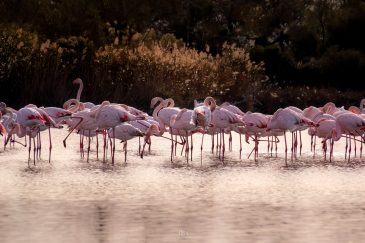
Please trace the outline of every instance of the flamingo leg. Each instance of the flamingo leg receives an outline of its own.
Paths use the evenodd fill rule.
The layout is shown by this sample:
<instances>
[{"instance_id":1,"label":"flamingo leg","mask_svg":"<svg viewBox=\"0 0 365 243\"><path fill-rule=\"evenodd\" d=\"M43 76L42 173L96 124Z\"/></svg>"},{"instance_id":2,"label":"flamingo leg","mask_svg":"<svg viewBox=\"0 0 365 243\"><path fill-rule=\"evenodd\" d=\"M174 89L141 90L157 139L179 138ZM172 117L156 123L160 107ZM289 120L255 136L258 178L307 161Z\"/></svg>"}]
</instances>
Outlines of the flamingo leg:
<instances>
[{"instance_id":1,"label":"flamingo leg","mask_svg":"<svg viewBox=\"0 0 365 243\"><path fill-rule=\"evenodd\" d=\"M216 157L217 155L220 159L220 134L218 131L216 137L217 142L216 147Z\"/></svg>"},{"instance_id":2,"label":"flamingo leg","mask_svg":"<svg viewBox=\"0 0 365 243\"><path fill-rule=\"evenodd\" d=\"M270 157L272 157L272 150L274 146L274 136L271 136L271 142L270 153Z\"/></svg>"},{"instance_id":3,"label":"flamingo leg","mask_svg":"<svg viewBox=\"0 0 365 243\"><path fill-rule=\"evenodd\" d=\"M239 133L240 139L240 145L239 156L240 161L242 157L242 142L241 133Z\"/></svg>"},{"instance_id":4,"label":"flamingo leg","mask_svg":"<svg viewBox=\"0 0 365 243\"><path fill-rule=\"evenodd\" d=\"M181 145L183 145L181 149L180 156L182 156L184 149L186 145L186 141L184 137L180 136L180 137L183 142L183 144Z\"/></svg>"},{"instance_id":5,"label":"flamingo leg","mask_svg":"<svg viewBox=\"0 0 365 243\"><path fill-rule=\"evenodd\" d=\"M360 159L362 162L362 147L363 139L362 135L360 135L361 139L360 148Z\"/></svg>"},{"instance_id":6,"label":"flamingo leg","mask_svg":"<svg viewBox=\"0 0 365 243\"><path fill-rule=\"evenodd\" d=\"M349 153L348 162L350 162L351 152L351 135L349 135Z\"/></svg>"},{"instance_id":7,"label":"flamingo leg","mask_svg":"<svg viewBox=\"0 0 365 243\"><path fill-rule=\"evenodd\" d=\"M212 142L211 147L211 153L214 154L214 142L215 138L214 140L214 134L212 134L211 137Z\"/></svg>"},{"instance_id":8,"label":"flamingo leg","mask_svg":"<svg viewBox=\"0 0 365 243\"><path fill-rule=\"evenodd\" d=\"M70 135L80 124L83 120L83 118L81 117L72 117L74 120L74 118L79 119L81 120L73 127L69 133L65 138L63 141L64 147L66 147L66 141L67 139Z\"/></svg>"},{"instance_id":9,"label":"flamingo leg","mask_svg":"<svg viewBox=\"0 0 365 243\"><path fill-rule=\"evenodd\" d=\"M30 167L30 163L31 157L30 159L31 147L31 136L29 131L29 141L28 156L28 167Z\"/></svg>"},{"instance_id":10,"label":"flamingo leg","mask_svg":"<svg viewBox=\"0 0 365 243\"><path fill-rule=\"evenodd\" d=\"M287 167L287 142L286 137L286 133L284 130L284 134L285 146L285 164Z\"/></svg>"},{"instance_id":11,"label":"flamingo leg","mask_svg":"<svg viewBox=\"0 0 365 243\"><path fill-rule=\"evenodd\" d=\"M294 142L294 137L293 132L291 132L292 136L291 144L292 142L291 151L291 161L293 161L293 156Z\"/></svg>"},{"instance_id":12,"label":"flamingo leg","mask_svg":"<svg viewBox=\"0 0 365 243\"><path fill-rule=\"evenodd\" d=\"M49 164L51 161L51 155L52 147L51 132L50 127L48 128L49 132Z\"/></svg>"},{"instance_id":13,"label":"flamingo leg","mask_svg":"<svg viewBox=\"0 0 365 243\"><path fill-rule=\"evenodd\" d=\"M192 163L193 153L193 136L191 132L191 140L190 155L190 159ZM188 134L188 131L185 132Z\"/></svg>"},{"instance_id":14,"label":"flamingo leg","mask_svg":"<svg viewBox=\"0 0 365 243\"><path fill-rule=\"evenodd\" d=\"M346 135L346 139L345 152L345 161L347 158L348 144L348 138L346 133L345 137Z\"/></svg>"},{"instance_id":15,"label":"flamingo leg","mask_svg":"<svg viewBox=\"0 0 365 243\"><path fill-rule=\"evenodd\" d=\"M330 146L330 162L332 162L333 152L334 141L331 137L330 142L331 145Z\"/></svg>"},{"instance_id":16,"label":"flamingo leg","mask_svg":"<svg viewBox=\"0 0 365 243\"><path fill-rule=\"evenodd\" d=\"M189 138L186 134L186 143L185 150L185 154L187 161L186 160L188 166L189 163L188 160L189 162Z\"/></svg>"},{"instance_id":17,"label":"flamingo leg","mask_svg":"<svg viewBox=\"0 0 365 243\"><path fill-rule=\"evenodd\" d=\"M89 129L88 131L88 142L87 157L87 162L89 162L89 156L90 150L91 138L90 140L91 135L91 131Z\"/></svg>"},{"instance_id":18,"label":"flamingo leg","mask_svg":"<svg viewBox=\"0 0 365 243\"><path fill-rule=\"evenodd\" d=\"M98 133L96 130L96 149L97 161L99 159L98 156L99 144Z\"/></svg>"},{"instance_id":19,"label":"flamingo leg","mask_svg":"<svg viewBox=\"0 0 365 243\"><path fill-rule=\"evenodd\" d=\"M107 137L105 130L103 130L103 138L104 142L103 147L103 164L106 160L106 148L107 142L106 135Z\"/></svg>"},{"instance_id":20,"label":"flamingo leg","mask_svg":"<svg viewBox=\"0 0 365 243\"><path fill-rule=\"evenodd\" d=\"M313 147L313 160L315 158L316 148L316 136L314 136Z\"/></svg>"},{"instance_id":21,"label":"flamingo leg","mask_svg":"<svg viewBox=\"0 0 365 243\"><path fill-rule=\"evenodd\" d=\"M275 142L275 156L277 159L277 142ZM276 136L276 138L277 138L277 137Z\"/></svg>"},{"instance_id":22,"label":"flamingo leg","mask_svg":"<svg viewBox=\"0 0 365 243\"><path fill-rule=\"evenodd\" d=\"M259 161L258 160L258 145L259 143L257 134L255 134L255 162Z\"/></svg>"},{"instance_id":23,"label":"flamingo leg","mask_svg":"<svg viewBox=\"0 0 365 243\"><path fill-rule=\"evenodd\" d=\"M138 137L139 141L139 145L138 152L139 156L141 152L141 139L140 138L142 137Z\"/></svg>"},{"instance_id":24,"label":"flamingo leg","mask_svg":"<svg viewBox=\"0 0 365 243\"><path fill-rule=\"evenodd\" d=\"M38 140L39 144L39 149L38 147L39 151L39 156L38 154L39 157L37 158L41 159L41 150L42 146L41 143L41 139L40 128L38 128L38 132L39 142Z\"/></svg>"},{"instance_id":25,"label":"flamingo leg","mask_svg":"<svg viewBox=\"0 0 365 243\"><path fill-rule=\"evenodd\" d=\"M223 144L222 149L222 161L224 165L224 160L225 148L225 144L224 133L224 129L221 130L222 136L222 140Z\"/></svg>"},{"instance_id":26,"label":"flamingo leg","mask_svg":"<svg viewBox=\"0 0 365 243\"><path fill-rule=\"evenodd\" d=\"M229 151L232 151L232 134L230 130L229 135Z\"/></svg>"},{"instance_id":27,"label":"flamingo leg","mask_svg":"<svg viewBox=\"0 0 365 243\"><path fill-rule=\"evenodd\" d=\"M37 149L36 146L35 138L33 138L33 163L35 167L36 150Z\"/></svg>"},{"instance_id":28,"label":"flamingo leg","mask_svg":"<svg viewBox=\"0 0 365 243\"><path fill-rule=\"evenodd\" d=\"M171 156L170 158L171 164L173 160L174 148L173 134L171 133L170 133L171 135ZM171 132L171 128L170 131Z\"/></svg>"},{"instance_id":29,"label":"flamingo leg","mask_svg":"<svg viewBox=\"0 0 365 243\"><path fill-rule=\"evenodd\" d=\"M205 135L203 132L202 136L201 145L201 167L202 165L202 155L203 147L204 135Z\"/></svg>"},{"instance_id":30,"label":"flamingo leg","mask_svg":"<svg viewBox=\"0 0 365 243\"><path fill-rule=\"evenodd\" d=\"M300 157L302 153L302 140L301 131L299 131L300 145Z\"/></svg>"},{"instance_id":31,"label":"flamingo leg","mask_svg":"<svg viewBox=\"0 0 365 243\"><path fill-rule=\"evenodd\" d=\"M112 165L114 165L114 161L115 157L114 159L115 155L115 127L112 128L113 134L113 145L111 146L112 154Z\"/></svg>"},{"instance_id":32,"label":"flamingo leg","mask_svg":"<svg viewBox=\"0 0 365 243\"><path fill-rule=\"evenodd\" d=\"M327 148L327 142L325 139L323 142L323 147L324 159L326 162Z\"/></svg>"},{"instance_id":33,"label":"flamingo leg","mask_svg":"<svg viewBox=\"0 0 365 243\"><path fill-rule=\"evenodd\" d=\"M126 162L127 158L127 141L125 141L124 146L124 150L125 164L128 162Z\"/></svg>"}]
</instances>

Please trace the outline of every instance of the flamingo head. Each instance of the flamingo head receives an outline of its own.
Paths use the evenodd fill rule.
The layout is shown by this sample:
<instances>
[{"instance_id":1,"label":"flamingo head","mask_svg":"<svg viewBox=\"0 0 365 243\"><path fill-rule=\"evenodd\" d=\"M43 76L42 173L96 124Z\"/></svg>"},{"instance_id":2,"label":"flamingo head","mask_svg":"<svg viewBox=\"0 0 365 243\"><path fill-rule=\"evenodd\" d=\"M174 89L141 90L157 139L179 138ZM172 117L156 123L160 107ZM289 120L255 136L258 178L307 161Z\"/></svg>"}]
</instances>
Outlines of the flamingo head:
<instances>
[{"instance_id":1,"label":"flamingo head","mask_svg":"<svg viewBox=\"0 0 365 243\"><path fill-rule=\"evenodd\" d=\"M156 106L158 102L162 102L163 100L163 98L159 97L156 97L152 98L150 105L150 109L151 107L152 109L156 107L154 106Z\"/></svg>"},{"instance_id":2,"label":"flamingo head","mask_svg":"<svg viewBox=\"0 0 365 243\"><path fill-rule=\"evenodd\" d=\"M361 112L360 108L359 108L355 106L350 106L348 109L349 111L356 114L360 114Z\"/></svg>"},{"instance_id":3,"label":"flamingo head","mask_svg":"<svg viewBox=\"0 0 365 243\"><path fill-rule=\"evenodd\" d=\"M211 122L206 120L208 120L206 116L205 111L201 109L196 109L195 112L195 118L193 122L194 122L196 126L203 127L207 126L207 125Z\"/></svg>"},{"instance_id":4,"label":"flamingo head","mask_svg":"<svg viewBox=\"0 0 365 243\"><path fill-rule=\"evenodd\" d=\"M0 112L4 112L7 106L4 102L0 102Z\"/></svg>"},{"instance_id":5,"label":"flamingo head","mask_svg":"<svg viewBox=\"0 0 365 243\"><path fill-rule=\"evenodd\" d=\"M75 85L81 84L82 82L82 80L80 78L76 78L75 81L74 79L72 83Z\"/></svg>"}]
</instances>

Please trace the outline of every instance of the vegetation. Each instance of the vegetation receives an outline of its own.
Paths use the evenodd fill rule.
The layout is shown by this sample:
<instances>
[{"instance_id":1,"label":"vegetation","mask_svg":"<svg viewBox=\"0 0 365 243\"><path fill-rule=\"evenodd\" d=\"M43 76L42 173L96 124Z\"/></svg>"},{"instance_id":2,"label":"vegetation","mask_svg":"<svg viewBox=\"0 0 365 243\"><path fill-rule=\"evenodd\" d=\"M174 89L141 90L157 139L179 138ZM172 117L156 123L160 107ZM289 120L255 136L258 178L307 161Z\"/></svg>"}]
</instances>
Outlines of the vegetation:
<instances>
[{"instance_id":1,"label":"vegetation","mask_svg":"<svg viewBox=\"0 0 365 243\"><path fill-rule=\"evenodd\" d=\"M154 96L173 97L179 105L191 105L193 99L212 95L222 100L234 101L245 110L257 110L271 112L278 107L293 104L301 107L312 104L321 105L329 99L344 105L357 104L364 94L365 85L359 77L364 77L365 67L364 38L361 34L365 29L365 0L305 0L291 1L269 0L218 0L153 1L99 0L5 0L0 2L0 94L2 100L17 107L30 103L49 105L59 105L65 100L76 95L76 89L71 82L76 76L84 79L85 87L82 99L97 102L107 99L147 108L150 98Z\"/></svg>"}]
</instances>

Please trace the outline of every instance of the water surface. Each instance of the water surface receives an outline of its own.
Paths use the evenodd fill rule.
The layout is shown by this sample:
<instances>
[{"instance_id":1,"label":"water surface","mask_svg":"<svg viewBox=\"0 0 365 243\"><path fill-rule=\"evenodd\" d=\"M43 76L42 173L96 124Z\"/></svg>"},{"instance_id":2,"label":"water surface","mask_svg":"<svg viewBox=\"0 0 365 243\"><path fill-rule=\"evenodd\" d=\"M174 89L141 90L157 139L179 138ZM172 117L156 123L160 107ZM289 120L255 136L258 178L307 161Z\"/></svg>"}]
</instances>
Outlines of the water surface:
<instances>
[{"instance_id":1,"label":"water surface","mask_svg":"<svg viewBox=\"0 0 365 243\"><path fill-rule=\"evenodd\" d=\"M46 134L42 135L42 160L35 166L27 167L27 149L17 145L13 148L0 151L0 242L7 242L213 242L361 242L365 236L365 168L358 157L350 163L344 161L344 141L335 145L335 163L324 162L318 141L316 158L311 157L309 137L305 137L303 155L296 161L290 162L288 167L284 166L282 143L280 147L278 158L271 158L266 154L267 143L261 142L259 162L246 158L254 144L245 144L243 160L239 160L238 136L234 136L233 152L226 152L227 165L223 165L216 157L210 154L210 138L205 139L202 167L200 163L200 136L195 137L193 161L188 167L183 157L179 156L170 164L170 141L160 138L153 138L152 151L142 159L137 156L138 138L128 142L128 163L124 165L124 157L121 144L117 145L116 166L110 166L110 155L106 164L96 160L95 141L92 142L92 150L90 164L78 154L79 140L77 135L72 136L65 149L61 143L67 131L54 131L52 161L48 163L48 144Z\"/></svg>"}]
</instances>

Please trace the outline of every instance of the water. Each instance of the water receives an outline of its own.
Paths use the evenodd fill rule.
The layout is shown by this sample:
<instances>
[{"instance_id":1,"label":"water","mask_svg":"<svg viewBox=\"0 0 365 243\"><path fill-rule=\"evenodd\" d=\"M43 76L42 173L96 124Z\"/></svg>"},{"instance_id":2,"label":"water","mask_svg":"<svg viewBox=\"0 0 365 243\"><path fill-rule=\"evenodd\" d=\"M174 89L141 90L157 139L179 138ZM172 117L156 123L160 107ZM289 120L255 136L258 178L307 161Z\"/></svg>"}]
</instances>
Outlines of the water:
<instances>
[{"instance_id":1,"label":"water","mask_svg":"<svg viewBox=\"0 0 365 243\"><path fill-rule=\"evenodd\" d=\"M75 134L68 142L67 149L63 148L62 140L67 131L53 131L53 157L51 165L47 162L48 155L46 134L43 135L43 160L37 162L36 166L27 167L27 150L18 145L14 148L0 151L0 242L7 242L258 242L359 242L365 238L365 169L358 158L350 163L344 162L344 146L343 141L336 145L335 163L324 162L318 145L317 158L312 160L312 154L309 150L310 139L305 136L303 156L294 162L290 162L288 167L284 166L283 154L279 153L279 158L269 158L266 154L266 143L262 142L260 148L261 154L258 163L246 159L253 145L244 144L245 158L240 162L238 158L238 136L234 136L234 151L227 153L227 165L223 166L210 152L210 138L206 138L202 167L200 163L200 137L196 135L193 162L189 167L181 156L175 159L175 164L171 165L169 157L170 141L160 138L153 138L152 154L145 156L143 160L137 157L138 139L128 142L128 164L123 163L124 157L121 151L122 144L117 145L116 166L97 162L93 144L90 164L80 157L78 151L78 138ZM280 144L279 152L283 151Z\"/></svg>"}]
</instances>

